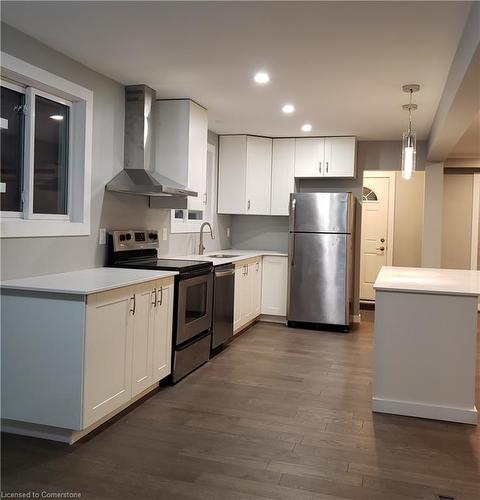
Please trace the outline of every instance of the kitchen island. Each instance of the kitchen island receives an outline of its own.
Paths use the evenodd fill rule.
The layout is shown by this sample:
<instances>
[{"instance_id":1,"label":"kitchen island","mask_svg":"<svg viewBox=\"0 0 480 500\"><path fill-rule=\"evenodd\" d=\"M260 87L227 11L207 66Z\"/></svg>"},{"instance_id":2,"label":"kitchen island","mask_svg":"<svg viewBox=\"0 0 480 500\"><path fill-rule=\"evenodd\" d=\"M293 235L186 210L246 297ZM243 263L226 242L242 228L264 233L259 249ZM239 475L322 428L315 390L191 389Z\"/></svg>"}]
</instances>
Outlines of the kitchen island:
<instances>
[{"instance_id":1,"label":"kitchen island","mask_svg":"<svg viewBox=\"0 0 480 500\"><path fill-rule=\"evenodd\" d=\"M73 443L136 401L157 388L160 381L171 373L171 356L174 278L177 272L136 269L95 268L69 272L17 279L1 282L1 377L2 431L22 434Z\"/></svg>"},{"instance_id":2,"label":"kitchen island","mask_svg":"<svg viewBox=\"0 0 480 500\"><path fill-rule=\"evenodd\" d=\"M480 271L395 267L382 267L374 286L376 292L374 366L372 411L473 424L477 424L477 411L475 404L476 352L478 304L480 292Z\"/></svg>"}]
</instances>

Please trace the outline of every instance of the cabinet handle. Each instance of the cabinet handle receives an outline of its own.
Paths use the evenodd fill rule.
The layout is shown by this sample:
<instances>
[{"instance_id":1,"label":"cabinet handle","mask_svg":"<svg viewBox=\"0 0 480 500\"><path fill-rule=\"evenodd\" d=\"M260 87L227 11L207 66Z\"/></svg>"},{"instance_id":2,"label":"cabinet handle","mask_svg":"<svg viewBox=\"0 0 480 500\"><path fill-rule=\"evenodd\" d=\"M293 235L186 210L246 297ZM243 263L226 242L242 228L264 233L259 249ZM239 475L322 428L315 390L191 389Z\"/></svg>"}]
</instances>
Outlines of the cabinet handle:
<instances>
[{"instance_id":1,"label":"cabinet handle","mask_svg":"<svg viewBox=\"0 0 480 500\"><path fill-rule=\"evenodd\" d=\"M256 262L256 270L258 273L259 269L259 262Z\"/></svg>"},{"instance_id":2,"label":"cabinet handle","mask_svg":"<svg viewBox=\"0 0 480 500\"><path fill-rule=\"evenodd\" d=\"M329 162L326 162L326 171L328 174L329 168Z\"/></svg>"},{"instance_id":3,"label":"cabinet handle","mask_svg":"<svg viewBox=\"0 0 480 500\"><path fill-rule=\"evenodd\" d=\"M250 210L251 203L249 199L247 205L247 210Z\"/></svg>"},{"instance_id":4,"label":"cabinet handle","mask_svg":"<svg viewBox=\"0 0 480 500\"><path fill-rule=\"evenodd\" d=\"M207 194L205 191L203 199L203 204L206 205L207 205Z\"/></svg>"},{"instance_id":5,"label":"cabinet handle","mask_svg":"<svg viewBox=\"0 0 480 500\"><path fill-rule=\"evenodd\" d=\"M161 299L157 300L157 304L161 306L163 302L163 286L159 288L160 294L160 298Z\"/></svg>"},{"instance_id":6,"label":"cabinet handle","mask_svg":"<svg viewBox=\"0 0 480 500\"><path fill-rule=\"evenodd\" d=\"M322 173L322 163L320 160L319 165L319 173Z\"/></svg>"},{"instance_id":7,"label":"cabinet handle","mask_svg":"<svg viewBox=\"0 0 480 500\"><path fill-rule=\"evenodd\" d=\"M154 290L150 293L152 293L153 299L152 303L153 307L156 307L157 299L157 290L155 287Z\"/></svg>"},{"instance_id":8,"label":"cabinet handle","mask_svg":"<svg viewBox=\"0 0 480 500\"><path fill-rule=\"evenodd\" d=\"M131 315L135 315L136 309L136 295L134 294L131 298L132 301L133 299L133 306L130 310L130 312L133 314Z\"/></svg>"}]
</instances>

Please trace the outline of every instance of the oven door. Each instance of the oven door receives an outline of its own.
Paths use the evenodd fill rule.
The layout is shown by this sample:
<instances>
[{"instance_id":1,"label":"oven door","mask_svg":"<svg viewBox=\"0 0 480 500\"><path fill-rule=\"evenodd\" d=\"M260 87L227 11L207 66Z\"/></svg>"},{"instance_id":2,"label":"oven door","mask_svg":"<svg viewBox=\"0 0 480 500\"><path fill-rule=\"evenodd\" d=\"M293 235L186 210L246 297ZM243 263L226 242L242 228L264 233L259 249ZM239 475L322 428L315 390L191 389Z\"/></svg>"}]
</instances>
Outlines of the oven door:
<instances>
[{"instance_id":1,"label":"oven door","mask_svg":"<svg viewBox=\"0 0 480 500\"><path fill-rule=\"evenodd\" d=\"M177 330L176 333L176 346L180 345L211 328L212 324L213 281L213 274L210 270L210 272L192 277L182 277L178 284Z\"/></svg>"}]
</instances>

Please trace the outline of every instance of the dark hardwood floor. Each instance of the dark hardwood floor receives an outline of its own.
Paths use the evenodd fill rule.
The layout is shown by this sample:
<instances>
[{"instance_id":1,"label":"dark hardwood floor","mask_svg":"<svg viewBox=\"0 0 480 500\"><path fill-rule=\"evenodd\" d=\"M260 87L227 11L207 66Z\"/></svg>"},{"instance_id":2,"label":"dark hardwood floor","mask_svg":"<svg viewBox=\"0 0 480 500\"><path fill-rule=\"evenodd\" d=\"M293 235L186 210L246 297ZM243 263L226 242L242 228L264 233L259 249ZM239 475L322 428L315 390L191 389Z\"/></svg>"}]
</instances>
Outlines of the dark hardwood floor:
<instances>
[{"instance_id":1,"label":"dark hardwood floor","mask_svg":"<svg viewBox=\"0 0 480 500\"><path fill-rule=\"evenodd\" d=\"M53 442L4 434L2 438L2 491L80 492L85 499L166 499L239 500L243 499L328 500L350 499L379 500L438 499L438 494L464 500L480 500L480 430L473 426L370 413L373 311L363 311L364 322L349 334L291 330L279 325L258 323L206 365L174 387L164 387L156 394L91 437L71 447Z\"/></svg>"}]
</instances>

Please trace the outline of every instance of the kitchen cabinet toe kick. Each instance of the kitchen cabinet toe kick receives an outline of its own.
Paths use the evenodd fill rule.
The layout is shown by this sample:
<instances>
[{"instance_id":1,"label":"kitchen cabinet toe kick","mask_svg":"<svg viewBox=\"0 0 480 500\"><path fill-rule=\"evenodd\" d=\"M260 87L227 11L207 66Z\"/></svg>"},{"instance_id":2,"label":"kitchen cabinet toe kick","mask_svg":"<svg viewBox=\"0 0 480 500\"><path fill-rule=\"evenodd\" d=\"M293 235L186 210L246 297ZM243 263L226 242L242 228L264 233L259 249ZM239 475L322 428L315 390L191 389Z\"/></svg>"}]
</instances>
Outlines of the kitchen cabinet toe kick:
<instances>
[{"instance_id":1,"label":"kitchen cabinet toe kick","mask_svg":"<svg viewBox=\"0 0 480 500\"><path fill-rule=\"evenodd\" d=\"M75 430L59 427L7 419L1 418L1 431L3 432L44 439L62 442L72 445L127 409L134 409L136 403L149 397L158 391L160 383L156 382L127 402L123 404L86 428L81 430Z\"/></svg>"}]
</instances>

